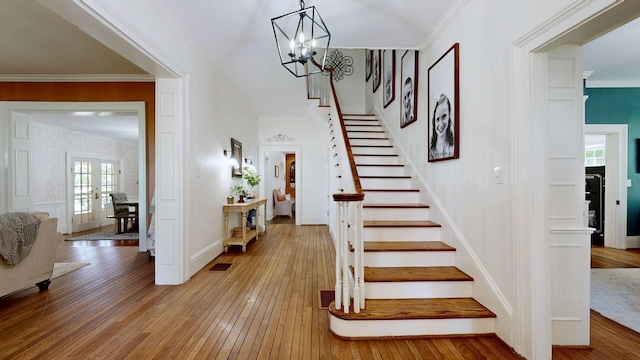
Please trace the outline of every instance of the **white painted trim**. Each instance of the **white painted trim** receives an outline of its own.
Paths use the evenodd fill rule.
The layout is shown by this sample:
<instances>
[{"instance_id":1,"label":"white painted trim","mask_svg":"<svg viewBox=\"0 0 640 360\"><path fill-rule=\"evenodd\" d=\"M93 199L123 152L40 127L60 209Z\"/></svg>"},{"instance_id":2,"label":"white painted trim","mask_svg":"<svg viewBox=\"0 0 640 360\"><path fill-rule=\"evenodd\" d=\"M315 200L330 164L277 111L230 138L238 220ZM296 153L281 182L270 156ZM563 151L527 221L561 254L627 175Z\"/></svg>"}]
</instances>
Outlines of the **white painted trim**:
<instances>
[{"instance_id":1,"label":"white painted trim","mask_svg":"<svg viewBox=\"0 0 640 360\"><path fill-rule=\"evenodd\" d=\"M640 248L640 236L628 236L627 239L627 248Z\"/></svg>"},{"instance_id":2,"label":"white painted trim","mask_svg":"<svg viewBox=\"0 0 640 360\"><path fill-rule=\"evenodd\" d=\"M609 166L605 168L605 176L608 180L608 183L617 185L617 193L611 191L605 192L605 246L621 249L626 249L628 245L626 242L627 238L627 223L628 219L627 208L627 189L628 159L628 124L585 124L585 135L600 135L602 134L607 136L606 149L607 162L613 162L615 166ZM620 205L615 204L615 200L620 200Z\"/></svg>"},{"instance_id":3,"label":"white painted trim","mask_svg":"<svg viewBox=\"0 0 640 360\"><path fill-rule=\"evenodd\" d=\"M635 81L631 80L627 81L623 80L615 81L601 81L587 80L585 86L587 88L635 88L640 87L640 81Z\"/></svg>"},{"instance_id":4,"label":"white painted trim","mask_svg":"<svg viewBox=\"0 0 640 360\"><path fill-rule=\"evenodd\" d=\"M219 254L223 253L223 240L219 239L191 256L189 263L189 277L191 277L203 268L214 258Z\"/></svg>"},{"instance_id":5,"label":"white painted trim","mask_svg":"<svg viewBox=\"0 0 640 360\"><path fill-rule=\"evenodd\" d=\"M68 222L67 217L67 213L66 209L67 205L65 201L58 201L54 202L50 202L36 203L33 206L32 211L41 211L49 213L49 217L54 217L58 218L57 231L63 234L67 233Z\"/></svg>"},{"instance_id":6,"label":"white painted trim","mask_svg":"<svg viewBox=\"0 0 640 360\"><path fill-rule=\"evenodd\" d=\"M286 152L295 154L296 164L295 173L296 179L301 179L301 171L305 164L304 165L302 154L302 145L285 145L277 144L275 145L259 145L258 148L259 168L261 171L261 176L265 179L265 157L267 157L269 152ZM300 186L296 186L295 217L296 225L309 224L328 224L327 216L307 215L301 214L304 185L302 182ZM259 187L258 194L265 194L268 200L268 206L272 206L270 199L271 193L267 194L265 187L265 182L261 182L258 186ZM266 210L264 216L266 221Z\"/></svg>"}]
</instances>

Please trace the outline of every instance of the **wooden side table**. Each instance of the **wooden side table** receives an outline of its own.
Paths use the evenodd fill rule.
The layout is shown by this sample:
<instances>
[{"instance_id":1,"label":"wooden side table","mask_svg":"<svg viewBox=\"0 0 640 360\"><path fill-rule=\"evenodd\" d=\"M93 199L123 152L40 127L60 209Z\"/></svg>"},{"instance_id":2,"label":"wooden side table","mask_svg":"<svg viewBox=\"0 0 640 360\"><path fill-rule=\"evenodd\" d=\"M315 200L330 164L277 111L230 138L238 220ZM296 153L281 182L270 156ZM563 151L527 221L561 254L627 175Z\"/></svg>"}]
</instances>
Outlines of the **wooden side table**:
<instances>
[{"instance_id":1,"label":"wooden side table","mask_svg":"<svg viewBox=\"0 0 640 360\"><path fill-rule=\"evenodd\" d=\"M257 241L260 231L259 226L257 223L259 216L259 207L262 206L266 217L266 210L267 198L260 198L249 202L229 204L223 204L223 208L225 219L225 230L224 251L227 252L230 245L241 245L244 253L246 250L246 244L255 237ZM238 213L242 215L242 237L235 237L231 236L228 225L229 213ZM246 222L248 210L256 209L256 229L247 229ZM266 220L263 226L263 232L266 232Z\"/></svg>"}]
</instances>

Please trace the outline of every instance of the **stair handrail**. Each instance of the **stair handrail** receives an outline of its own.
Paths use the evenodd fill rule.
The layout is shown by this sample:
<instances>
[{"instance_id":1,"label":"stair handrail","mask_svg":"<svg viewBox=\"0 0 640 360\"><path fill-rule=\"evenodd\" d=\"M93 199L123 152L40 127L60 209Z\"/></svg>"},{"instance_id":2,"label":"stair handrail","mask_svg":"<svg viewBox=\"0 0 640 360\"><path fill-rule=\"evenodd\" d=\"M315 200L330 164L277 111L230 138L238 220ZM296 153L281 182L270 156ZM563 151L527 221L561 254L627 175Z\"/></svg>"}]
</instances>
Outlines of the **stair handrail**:
<instances>
[{"instance_id":1,"label":"stair handrail","mask_svg":"<svg viewBox=\"0 0 640 360\"><path fill-rule=\"evenodd\" d=\"M329 128L331 160L334 166L332 168L337 179L333 199L336 204L335 242L336 250L335 274L336 278L335 291L335 310L343 309L345 313L349 313L352 297L354 313L358 313L365 307L364 288L364 266L362 206L364 197L354 157L333 81L332 70L331 74L329 82L331 93L328 104L330 108Z\"/></svg>"}]
</instances>

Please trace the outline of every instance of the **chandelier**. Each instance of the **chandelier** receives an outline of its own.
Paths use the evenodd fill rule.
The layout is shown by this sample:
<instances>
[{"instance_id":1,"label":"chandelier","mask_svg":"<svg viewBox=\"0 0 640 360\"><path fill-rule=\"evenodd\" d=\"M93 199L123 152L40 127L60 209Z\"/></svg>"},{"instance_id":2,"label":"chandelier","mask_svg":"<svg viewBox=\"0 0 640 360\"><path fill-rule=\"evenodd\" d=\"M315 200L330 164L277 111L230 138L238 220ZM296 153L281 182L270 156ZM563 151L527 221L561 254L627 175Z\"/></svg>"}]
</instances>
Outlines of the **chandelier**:
<instances>
[{"instance_id":1,"label":"chandelier","mask_svg":"<svg viewBox=\"0 0 640 360\"><path fill-rule=\"evenodd\" d=\"M305 2L300 0L300 10L276 17L271 19L272 25L281 63L287 70L297 77L301 77L324 71L325 62L331 35L314 5L305 9Z\"/></svg>"}]
</instances>

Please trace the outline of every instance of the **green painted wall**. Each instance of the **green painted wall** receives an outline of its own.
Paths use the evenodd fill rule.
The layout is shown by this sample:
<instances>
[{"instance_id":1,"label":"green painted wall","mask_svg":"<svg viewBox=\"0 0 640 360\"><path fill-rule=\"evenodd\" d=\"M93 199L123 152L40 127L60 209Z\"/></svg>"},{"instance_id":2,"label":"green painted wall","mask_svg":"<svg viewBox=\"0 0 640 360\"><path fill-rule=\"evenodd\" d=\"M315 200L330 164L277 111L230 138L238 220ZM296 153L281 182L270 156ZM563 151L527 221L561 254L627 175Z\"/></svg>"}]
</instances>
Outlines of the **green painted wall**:
<instances>
[{"instance_id":1,"label":"green painted wall","mask_svg":"<svg viewBox=\"0 0 640 360\"><path fill-rule=\"evenodd\" d=\"M636 145L636 139L640 139L640 88L585 88L585 94L589 96L585 108L585 118L586 124L628 124L628 177L632 182L632 187L628 188L628 221L627 230L628 236L640 235L640 174L637 165L637 155L639 150Z\"/></svg>"}]
</instances>

